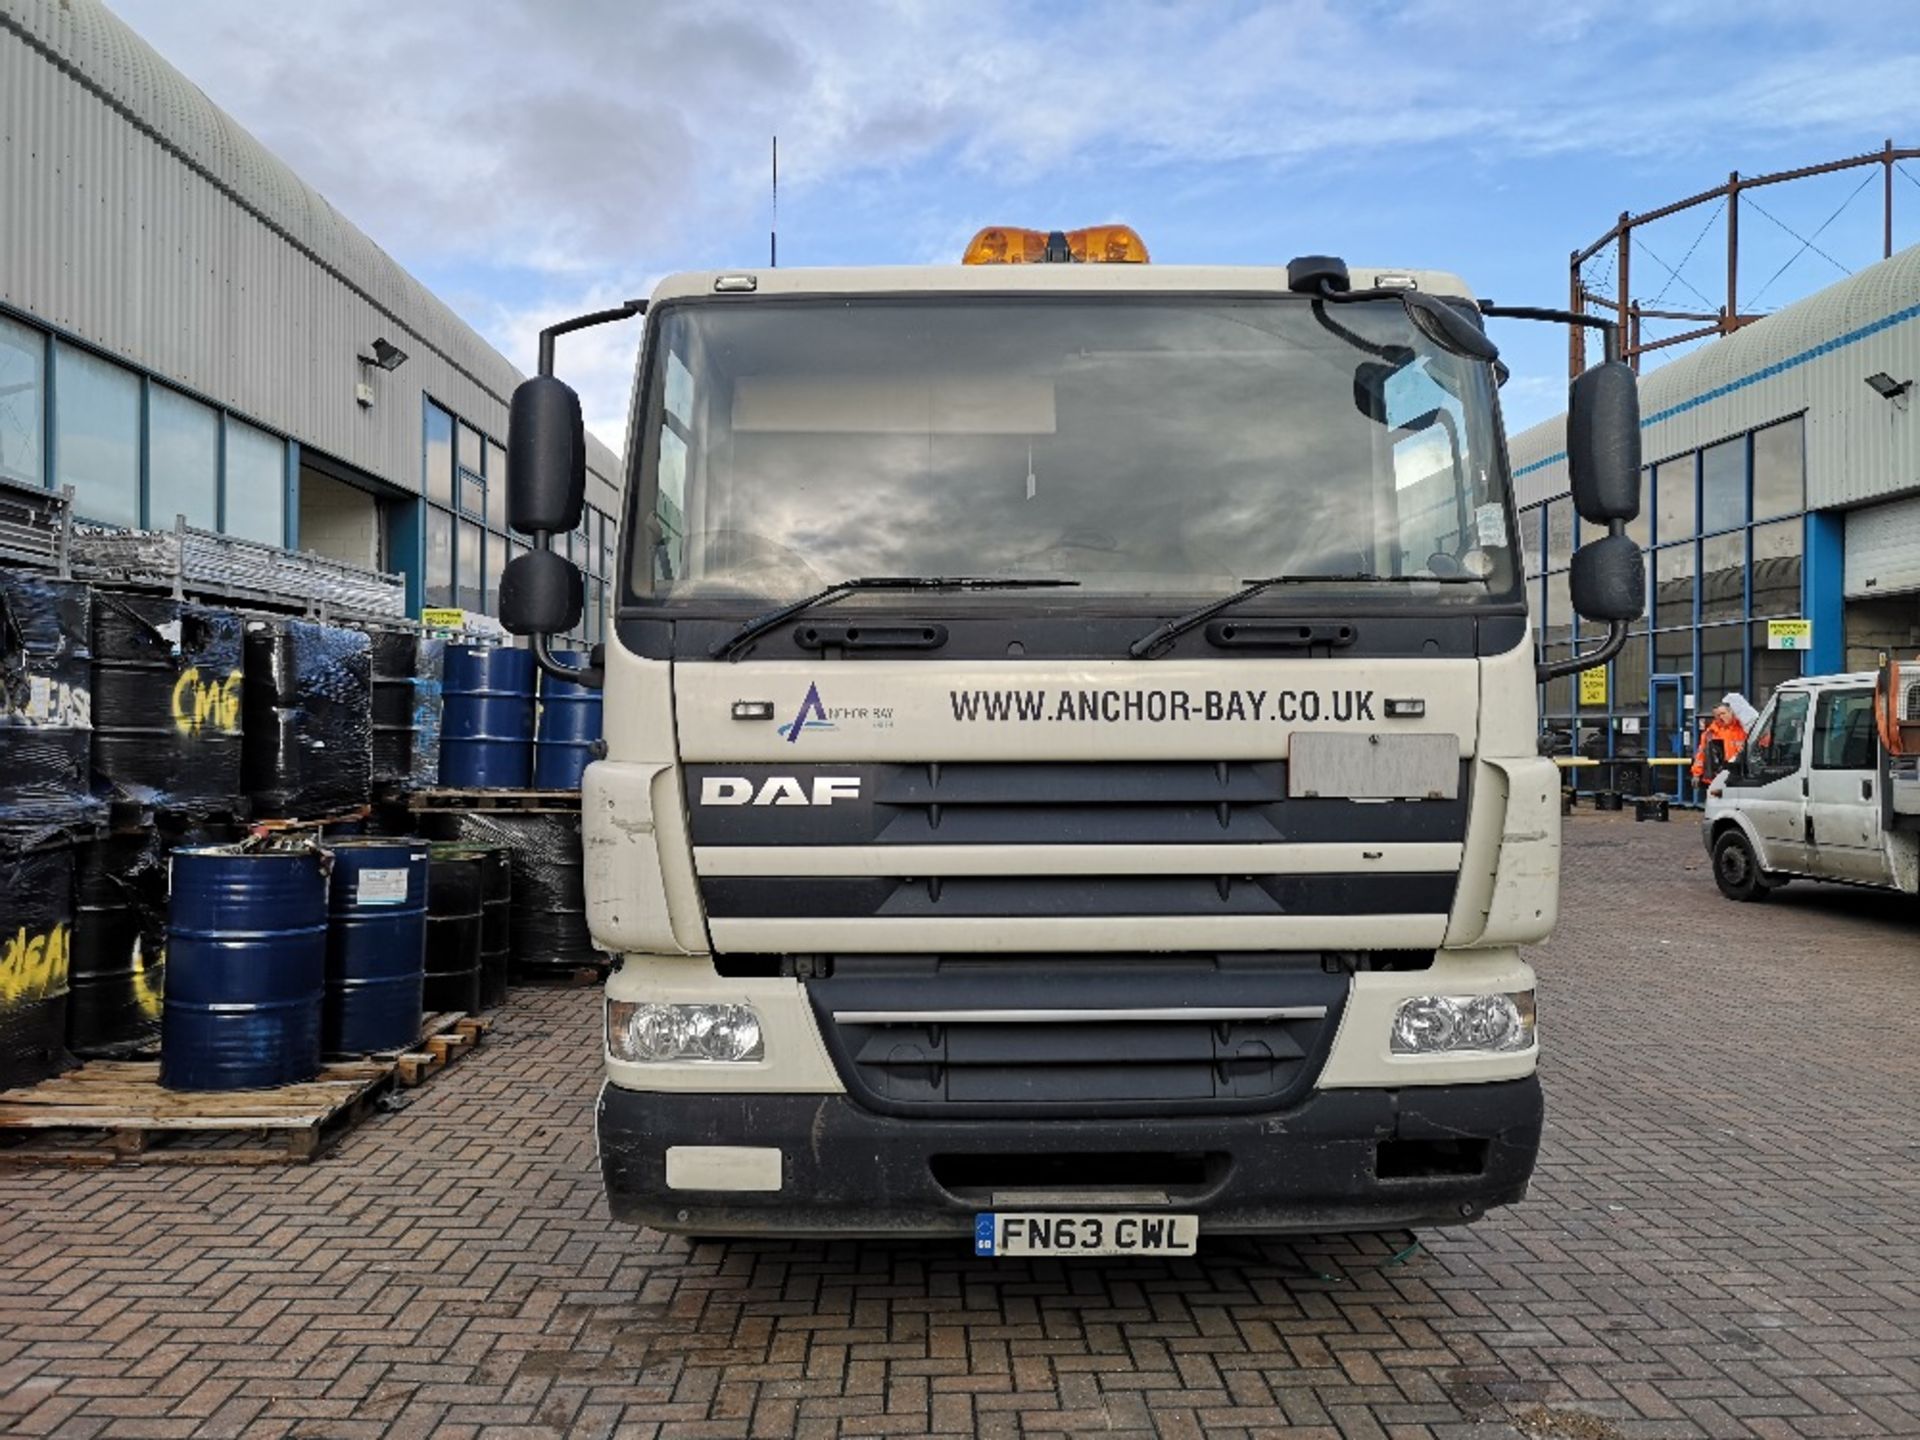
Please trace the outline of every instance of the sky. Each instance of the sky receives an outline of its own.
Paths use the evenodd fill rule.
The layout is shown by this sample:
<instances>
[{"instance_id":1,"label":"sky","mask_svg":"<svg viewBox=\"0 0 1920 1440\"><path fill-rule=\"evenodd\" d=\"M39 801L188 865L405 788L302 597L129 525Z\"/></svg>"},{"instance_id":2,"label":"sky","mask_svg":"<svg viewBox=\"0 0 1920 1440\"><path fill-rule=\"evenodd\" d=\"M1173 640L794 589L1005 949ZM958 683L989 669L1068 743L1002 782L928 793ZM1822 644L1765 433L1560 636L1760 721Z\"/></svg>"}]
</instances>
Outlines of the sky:
<instances>
[{"instance_id":1,"label":"sky","mask_svg":"<svg viewBox=\"0 0 1920 1440\"><path fill-rule=\"evenodd\" d=\"M782 265L951 263L985 223L1061 228L1119 220L1139 230L1157 262L1266 264L1323 252L1371 265L1452 269L1480 295L1513 304L1566 304L1569 254L1605 234L1621 211L1645 211L1724 182L1731 170L1755 175L1920 139L1920 29L1888 25L1883 10L1776 0L1278 0L1268 4L974 0L486 0L108 0L145 39L525 371L543 323L648 290L670 271L764 264L769 253L771 136L780 137L779 255ZM1757 193L1741 215L1741 309L1767 312L1880 258L1881 171L1870 168ZM1718 304L1725 294L1725 217L1710 206L1643 229L1632 261L1635 295L1680 310ZM560 372L580 389L594 433L620 449L637 333L612 326L561 341ZM1503 321L1493 331L1514 374L1502 396L1511 432L1563 409L1568 347L1558 328ZM1896 248L1920 242L1920 161L1895 178ZM1594 289L1613 289L1611 258L1589 269Z\"/></svg>"}]
</instances>

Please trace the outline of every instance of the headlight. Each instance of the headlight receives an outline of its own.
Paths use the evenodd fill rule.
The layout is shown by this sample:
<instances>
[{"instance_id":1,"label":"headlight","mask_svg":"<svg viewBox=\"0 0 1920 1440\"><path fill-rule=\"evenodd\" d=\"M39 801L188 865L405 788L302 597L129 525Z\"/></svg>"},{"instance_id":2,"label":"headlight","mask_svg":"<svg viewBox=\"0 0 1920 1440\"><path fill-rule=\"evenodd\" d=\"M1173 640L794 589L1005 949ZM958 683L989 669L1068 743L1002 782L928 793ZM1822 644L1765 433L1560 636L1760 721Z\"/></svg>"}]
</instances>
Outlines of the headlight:
<instances>
[{"instance_id":1,"label":"headlight","mask_svg":"<svg viewBox=\"0 0 1920 1440\"><path fill-rule=\"evenodd\" d=\"M606 1042L609 1053L618 1060L642 1063L681 1062L733 1063L764 1059L764 1040L758 1016L750 1006L735 1004L677 1004L643 1003L608 1000L606 1015Z\"/></svg>"},{"instance_id":2,"label":"headlight","mask_svg":"<svg viewBox=\"0 0 1920 1440\"><path fill-rule=\"evenodd\" d=\"M1391 1052L1400 1055L1474 1052L1507 1053L1528 1050L1535 1042L1534 991L1472 996L1419 996L1401 1002L1392 1029Z\"/></svg>"}]
</instances>

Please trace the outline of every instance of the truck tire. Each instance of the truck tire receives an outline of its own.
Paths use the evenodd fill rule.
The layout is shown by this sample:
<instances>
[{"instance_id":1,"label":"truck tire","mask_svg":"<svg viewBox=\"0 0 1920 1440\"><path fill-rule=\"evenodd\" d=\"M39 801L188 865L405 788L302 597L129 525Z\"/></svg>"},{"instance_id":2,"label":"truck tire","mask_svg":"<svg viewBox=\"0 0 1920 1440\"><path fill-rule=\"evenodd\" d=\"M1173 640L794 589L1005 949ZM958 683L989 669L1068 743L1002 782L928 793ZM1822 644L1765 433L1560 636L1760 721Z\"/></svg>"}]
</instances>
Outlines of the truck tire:
<instances>
[{"instance_id":1,"label":"truck tire","mask_svg":"<svg viewBox=\"0 0 1920 1440\"><path fill-rule=\"evenodd\" d=\"M1715 841L1712 854L1714 878L1722 894L1731 900L1742 902L1757 902L1766 900L1771 892L1771 887L1746 836L1736 828L1729 828Z\"/></svg>"}]
</instances>

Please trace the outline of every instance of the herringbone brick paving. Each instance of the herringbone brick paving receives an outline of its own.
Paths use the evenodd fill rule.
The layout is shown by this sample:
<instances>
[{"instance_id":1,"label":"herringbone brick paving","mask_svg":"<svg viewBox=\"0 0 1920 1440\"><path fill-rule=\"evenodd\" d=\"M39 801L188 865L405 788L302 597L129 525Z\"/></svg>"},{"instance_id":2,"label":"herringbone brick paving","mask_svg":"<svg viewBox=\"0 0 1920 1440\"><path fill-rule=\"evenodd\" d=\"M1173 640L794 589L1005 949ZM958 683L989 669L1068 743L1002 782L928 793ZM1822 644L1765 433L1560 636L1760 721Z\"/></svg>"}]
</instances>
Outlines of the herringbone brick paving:
<instances>
[{"instance_id":1,"label":"herringbone brick paving","mask_svg":"<svg viewBox=\"0 0 1920 1440\"><path fill-rule=\"evenodd\" d=\"M1539 953L1550 1125L1532 1198L1471 1229L1401 1237L1312 1240L1295 1245L1207 1244L1193 1262L975 1262L963 1244L697 1244L613 1227L602 1206L592 1150L598 991L518 990L487 1047L311 1168L44 1170L0 1174L0 1432L25 1436L582 1436L737 1437L897 1435L1247 1437L1675 1437L1920 1435L1920 911L1894 898L1796 886L1762 907L1728 905L1711 888L1693 825L1571 820L1561 930Z\"/></svg>"}]
</instances>

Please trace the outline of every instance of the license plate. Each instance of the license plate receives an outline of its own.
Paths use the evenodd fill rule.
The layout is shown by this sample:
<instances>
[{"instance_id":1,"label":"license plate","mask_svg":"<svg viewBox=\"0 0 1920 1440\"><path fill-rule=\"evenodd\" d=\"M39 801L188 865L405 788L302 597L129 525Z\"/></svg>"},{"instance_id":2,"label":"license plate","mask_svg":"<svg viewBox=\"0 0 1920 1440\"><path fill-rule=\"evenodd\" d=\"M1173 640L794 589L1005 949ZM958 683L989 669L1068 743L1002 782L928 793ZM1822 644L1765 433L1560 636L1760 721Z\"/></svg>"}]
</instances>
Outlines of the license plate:
<instances>
[{"instance_id":1,"label":"license plate","mask_svg":"<svg viewBox=\"0 0 1920 1440\"><path fill-rule=\"evenodd\" d=\"M1197 1250L1198 1217L1190 1214L1090 1212L1067 1213L987 1212L976 1215L975 1248L976 1256L1084 1255L1088 1256L1191 1255Z\"/></svg>"}]
</instances>

